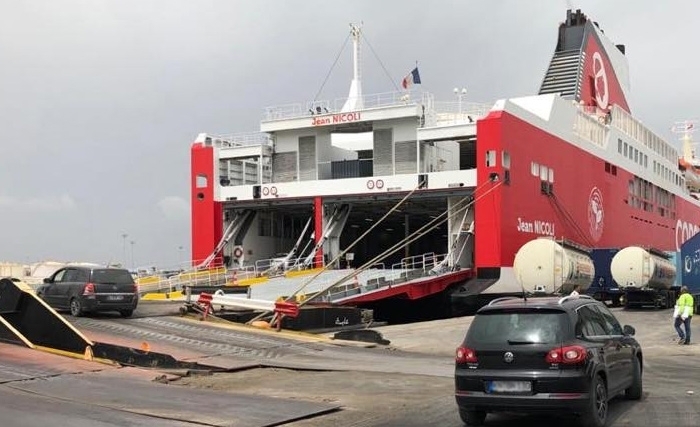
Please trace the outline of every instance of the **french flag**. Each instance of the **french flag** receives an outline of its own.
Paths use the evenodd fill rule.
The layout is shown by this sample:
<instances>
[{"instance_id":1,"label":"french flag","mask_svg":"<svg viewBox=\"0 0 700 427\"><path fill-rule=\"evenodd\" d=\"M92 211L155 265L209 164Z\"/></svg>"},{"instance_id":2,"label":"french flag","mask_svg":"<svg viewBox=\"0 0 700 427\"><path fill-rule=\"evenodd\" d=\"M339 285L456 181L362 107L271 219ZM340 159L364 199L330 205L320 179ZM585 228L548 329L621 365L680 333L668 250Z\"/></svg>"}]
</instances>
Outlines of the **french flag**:
<instances>
[{"instance_id":1,"label":"french flag","mask_svg":"<svg viewBox=\"0 0 700 427\"><path fill-rule=\"evenodd\" d=\"M405 77L404 78L402 82L402 88L407 89L411 86L415 84L421 84L421 82L419 72L417 67L416 67Z\"/></svg>"}]
</instances>

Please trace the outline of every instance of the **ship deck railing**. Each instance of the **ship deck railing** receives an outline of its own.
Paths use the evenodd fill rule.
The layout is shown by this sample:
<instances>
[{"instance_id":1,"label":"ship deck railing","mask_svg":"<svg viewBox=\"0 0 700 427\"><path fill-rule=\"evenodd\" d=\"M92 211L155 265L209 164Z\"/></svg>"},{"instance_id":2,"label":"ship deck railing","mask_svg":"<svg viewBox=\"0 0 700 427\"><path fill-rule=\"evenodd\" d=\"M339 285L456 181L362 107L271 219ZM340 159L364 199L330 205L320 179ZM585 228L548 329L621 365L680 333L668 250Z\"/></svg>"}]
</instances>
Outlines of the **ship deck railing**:
<instances>
[{"instance_id":1,"label":"ship deck railing","mask_svg":"<svg viewBox=\"0 0 700 427\"><path fill-rule=\"evenodd\" d=\"M155 273L143 275L135 280L139 288L139 294L183 291L185 287L214 286L224 286L234 284L238 281L258 277L259 274L254 265L237 268L229 268L222 266L213 266L196 270L192 269L181 269L174 273L162 274L164 273Z\"/></svg>"},{"instance_id":2,"label":"ship deck railing","mask_svg":"<svg viewBox=\"0 0 700 427\"><path fill-rule=\"evenodd\" d=\"M319 115L341 113L347 97L332 100L321 100L266 107L264 110L264 121L269 121L282 120ZM433 95L427 92L418 93L402 91L394 91L362 95L362 101L363 109L368 109L416 104L420 104L424 105L428 108L432 109Z\"/></svg>"},{"instance_id":3,"label":"ship deck railing","mask_svg":"<svg viewBox=\"0 0 700 427\"><path fill-rule=\"evenodd\" d=\"M475 124L478 119L487 115L491 108L491 105L482 103L461 101L436 101L434 104L434 113L431 117L431 120L426 121L426 126L446 126L462 124Z\"/></svg>"},{"instance_id":4,"label":"ship deck railing","mask_svg":"<svg viewBox=\"0 0 700 427\"><path fill-rule=\"evenodd\" d=\"M269 134L261 132L243 132L241 133L236 133L219 135L215 134L200 134L199 140L204 137L205 144L214 146L218 148L230 148L251 146L264 145L272 145L272 141Z\"/></svg>"}]
</instances>

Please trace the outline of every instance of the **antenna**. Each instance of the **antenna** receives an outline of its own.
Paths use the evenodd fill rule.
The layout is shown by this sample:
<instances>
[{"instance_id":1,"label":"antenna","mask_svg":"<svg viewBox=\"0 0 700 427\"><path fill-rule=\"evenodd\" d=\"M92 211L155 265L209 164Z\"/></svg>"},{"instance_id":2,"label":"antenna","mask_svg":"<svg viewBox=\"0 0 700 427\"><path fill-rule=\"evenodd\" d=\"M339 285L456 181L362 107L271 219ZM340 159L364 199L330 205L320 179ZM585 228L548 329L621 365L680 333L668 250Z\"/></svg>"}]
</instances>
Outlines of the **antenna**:
<instances>
[{"instance_id":1,"label":"antenna","mask_svg":"<svg viewBox=\"0 0 700 427\"><path fill-rule=\"evenodd\" d=\"M694 147L696 144L692 142L692 134L696 129L697 120L686 120L674 123L673 127L671 129L672 132L680 135L680 139L682 143L682 158L691 165L696 165L695 149Z\"/></svg>"},{"instance_id":2,"label":"antenna","mask_svg":"<svg viewBox=\"0 0 700 427\"><path fill-rule=\"evenodd\" d=\"M354 24L350 24L350 33L353 43L353 79L351 83L350 91L347 99L341 111L345 112L350 111L359 110L363 108L363 103L361 81L361 53L360 49L361 25Z\"/></svg>"}]
</instances>

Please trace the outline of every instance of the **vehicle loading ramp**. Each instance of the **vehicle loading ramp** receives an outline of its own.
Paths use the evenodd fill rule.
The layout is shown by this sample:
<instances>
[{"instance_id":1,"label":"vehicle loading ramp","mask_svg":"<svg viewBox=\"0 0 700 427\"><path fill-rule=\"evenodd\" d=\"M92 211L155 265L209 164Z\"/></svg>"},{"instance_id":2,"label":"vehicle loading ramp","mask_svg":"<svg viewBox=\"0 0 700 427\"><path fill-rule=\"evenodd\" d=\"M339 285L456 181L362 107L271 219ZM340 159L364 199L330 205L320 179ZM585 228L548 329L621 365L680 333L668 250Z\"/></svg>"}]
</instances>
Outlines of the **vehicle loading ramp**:
<instances>
[{"instance_id":1,"label":"vehicle loading ramp","mask_svg":"<svg viewBox=\"0 0 700 427\"><path fill-rule=\"evenodd\" d=\"M167 354L144 350L116 344L97 342L91 340L37 296L31 289L25 288L9 279L3 277L0 281L0 342L15 344L25 347L105 362L115 362L122 365L158 368L222 371L218 368L191 362L180 361Z\"/></svg>"},{"instance_id":2,"label":"vehicle loading ramp","mask_svg":"<svg viewBox=\"0 0 700 427\"><path fill-rule=\"evenodd\" d=\"M41 347L74 353L83 354L93 343L72 325L50 307L30 290L24 289L10 279L3 277L0 281L0 340L7 342L22 345L30 348Z\"/></svg>"}]
</instances>

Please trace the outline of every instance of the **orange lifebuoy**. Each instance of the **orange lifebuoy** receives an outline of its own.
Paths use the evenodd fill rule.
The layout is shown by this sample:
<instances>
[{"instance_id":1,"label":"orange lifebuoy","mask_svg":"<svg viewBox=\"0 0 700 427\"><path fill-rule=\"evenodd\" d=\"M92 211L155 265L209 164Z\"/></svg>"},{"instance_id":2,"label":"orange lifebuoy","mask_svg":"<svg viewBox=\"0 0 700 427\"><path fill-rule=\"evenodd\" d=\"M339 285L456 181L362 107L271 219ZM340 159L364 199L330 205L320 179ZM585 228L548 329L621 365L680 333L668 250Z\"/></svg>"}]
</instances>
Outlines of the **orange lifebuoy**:
<instances>
[{"instance_id":1,"label":"orange lifebuoy","mask_svg":"<svg viewBox=\"0 0 700 427\"><path fill-rule=\"evenodd\" d=\"M235 258L240 258L243 256L243 252L242 248L238 247L234 249L234 253L233 254Z\"/></svg>"}]
</instances>

